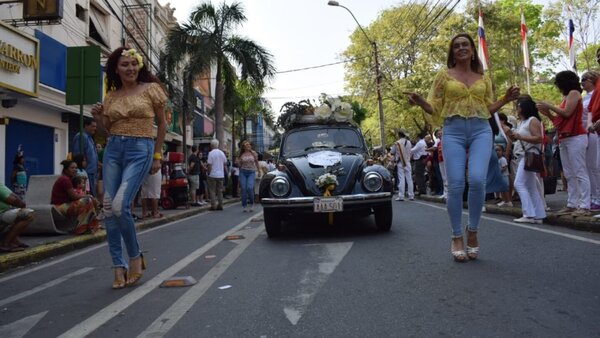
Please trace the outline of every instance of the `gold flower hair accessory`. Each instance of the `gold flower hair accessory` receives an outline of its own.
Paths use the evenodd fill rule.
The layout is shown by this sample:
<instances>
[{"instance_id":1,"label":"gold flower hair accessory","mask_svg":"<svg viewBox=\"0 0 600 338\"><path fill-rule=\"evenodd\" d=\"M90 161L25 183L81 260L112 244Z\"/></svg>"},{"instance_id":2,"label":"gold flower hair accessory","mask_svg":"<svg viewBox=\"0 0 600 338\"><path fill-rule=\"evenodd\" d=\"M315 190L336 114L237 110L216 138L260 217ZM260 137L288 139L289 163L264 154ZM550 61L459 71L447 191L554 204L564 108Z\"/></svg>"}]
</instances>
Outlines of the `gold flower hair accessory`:
<instances>
[{"instance_id":1,"label":"gold flower hair accessory","mask_svg":"<svg viewBox=\"0 0 600 338\"><path fill-rule=\"evenodd\" d=\"M143 57L133 48L127 50L123 50L121 56L124 56L134 58L137 60L139 69L140 69L144 66L143 61Z\"/></svg>"}]
</instances>

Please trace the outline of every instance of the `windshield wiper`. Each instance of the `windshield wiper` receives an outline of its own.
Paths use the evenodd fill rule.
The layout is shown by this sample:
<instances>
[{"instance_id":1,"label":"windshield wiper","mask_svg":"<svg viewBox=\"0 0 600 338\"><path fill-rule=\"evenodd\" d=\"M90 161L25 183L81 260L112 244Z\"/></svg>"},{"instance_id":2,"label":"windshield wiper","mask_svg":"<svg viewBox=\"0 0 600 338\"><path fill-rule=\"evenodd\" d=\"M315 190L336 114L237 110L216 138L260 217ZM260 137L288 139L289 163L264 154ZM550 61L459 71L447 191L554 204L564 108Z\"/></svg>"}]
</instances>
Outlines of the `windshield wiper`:
<instances>
[{"instance_id":1,"label":"windshield wiper","mask_svg":"<svg viewBox=\"0 0 600 338\"><path fill-rule=\"evenodd\" d=\"M307 151L312 149L325 148L329 149L332 147L325 145L318 145L314 146L310 146L304 149L304 151Z\"/></svg>"},{"instance_id":2,"label":"windshield wiper","mask_svg":"<svg viewBox=\"0 0 600 338\"><path fill-rule=\"evenodd\" d=\"M347 148L358 149L362 148L360 146L352 145L337 145L333 148Z\"/></svg>"}]
</instances>

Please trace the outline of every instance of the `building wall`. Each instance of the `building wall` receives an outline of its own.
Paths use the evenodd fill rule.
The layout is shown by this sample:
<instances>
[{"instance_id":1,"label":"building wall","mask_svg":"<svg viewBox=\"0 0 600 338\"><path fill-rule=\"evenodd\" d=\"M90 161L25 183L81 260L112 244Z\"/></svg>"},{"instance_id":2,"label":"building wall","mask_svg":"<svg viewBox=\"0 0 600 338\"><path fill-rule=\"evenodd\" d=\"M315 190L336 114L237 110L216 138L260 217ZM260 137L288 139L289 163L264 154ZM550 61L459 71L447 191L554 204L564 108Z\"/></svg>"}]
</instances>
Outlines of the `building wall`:
<instances>
[{"instance_id":1,"label":"building wall","mask_svg":"<svg viewBox=\"0 0 600 338\"><path fill-rule=\"evenodd\" d=\"M33 37L37 31L41 41L40 51L52 40L56 43L51 50L62 47L97 45L101 47L101 63L104 64L111 51L122 45L126 39L125 28L119 19L127 17L127 9L123 7L123 1L109 0L108 5L102 0L64 0L63 20L57 25L21 26L16 29ZM66 60L54 60L58 66L48 66L43 58L57 58L57 56L41 53L40 58L40 73L45 73L45 79L39 87L39 97L35 98L18 95L12 91L0 88L0 99L17 98L18 104L11 108L0 107L0 117L8 117L16 120L25 121L54 129L52 136L41 142L52 142L54 150L52 172L44 172L44 174L59 174L61 169L60 163L68 154L71 136L69 132L69 120L79 120L79 106L66 106L65 101L65 88L59 83L64 82L64 72L54 69L66 64ZM149 25L148 29L137 33L149 48L145 62L155 74L159 58L159 51L163 46L168 30L176 21L173 15L174 9L169 6L160 6L156 0L130 0L125 3L144 9L149 15L146 19ZM20 144L19 140L7 140L7 128L11 128L10 122L8 126L0 125L0 147L3 151L0 156L0 182L7 182L6 172L12 169L12 159L8 154L14 154L13 149L6 149L7 144ZM22 18L22 3L5 3L0 5L0 19L8 24ZM181 134L169 133L166 138L170 142L181 144ZM84 106L84 114L90 116L90 106ZM51 38L44 42L44 36ZM135 30L136 25L128 25ZM187 143L192 143L190 135ZM26 158L28 149L24 149ZM19 135L18 137L27 137L27 135ZM95 30L89 31L93 26Z\"/></svg>"}]
</instances>

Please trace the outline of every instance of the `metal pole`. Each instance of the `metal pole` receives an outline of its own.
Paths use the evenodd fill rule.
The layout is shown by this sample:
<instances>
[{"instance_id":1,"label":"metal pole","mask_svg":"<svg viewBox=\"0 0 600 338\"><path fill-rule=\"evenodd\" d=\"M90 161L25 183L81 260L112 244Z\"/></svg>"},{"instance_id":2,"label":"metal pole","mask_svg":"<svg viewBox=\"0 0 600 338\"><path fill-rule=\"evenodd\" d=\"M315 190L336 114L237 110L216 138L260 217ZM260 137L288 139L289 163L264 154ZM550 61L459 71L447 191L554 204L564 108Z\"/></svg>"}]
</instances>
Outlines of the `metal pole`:
<instances>
[{"instance_id":1,"label":"metal pole","mask_svg":"<svg viewBox=\"0 0 600 338\"><path fill-rule=\"evenodd\" d=\"M384 115L382 99L381 92L381 80L380 67L378 57L378 50L376 42L372 42L372 44L374 51L375 64L376 78L376 88L378 104L379 115L381 146L382 151L385 151L385 136L384 119Z\"/></svg>"},{"instance_id":2,"label":"metal pole","mask_svg":"<svg viewBox=\"0 0 600 338\"><path fill-rule=\"evenodd\" d=\"M343 8L350 13L352 17L366 38L368 42L372 45L374 51L374 55L376 78L376 88L378 104L379 115L380 131L380 143L382 150L385 149L385 138L384 115L383 106L381 94L381 81L380 66L378 58L378 50L376 42L372 41L367 34L354 15L346 6L340 5L338 1L332 1L328 1L328 5Z\"/></svg>"}]
</instances>

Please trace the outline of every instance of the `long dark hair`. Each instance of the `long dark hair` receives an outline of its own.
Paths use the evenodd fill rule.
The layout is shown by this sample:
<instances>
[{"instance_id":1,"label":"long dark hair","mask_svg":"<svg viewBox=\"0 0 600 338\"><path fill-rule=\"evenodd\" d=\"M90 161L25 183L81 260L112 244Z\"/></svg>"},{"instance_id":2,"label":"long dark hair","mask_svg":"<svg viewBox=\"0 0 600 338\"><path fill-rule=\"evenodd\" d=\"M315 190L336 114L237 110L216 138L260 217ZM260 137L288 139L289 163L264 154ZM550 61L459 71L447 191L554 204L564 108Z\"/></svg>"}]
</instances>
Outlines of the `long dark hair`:
<instances>
[{"instance_id":1,"label":"long dark hair","mask_svg":"<svg viewBox=\"0 0 600 338\"><path fill-rule=\"evenodd\" d=\"M541 121L541 118L540 118L538 109L534 100L528 95L523 95L517 100L517 104L521 109L521 114L524 118L525 121L531 117L534 117Z\"/></svg>"},{"instance_id":2,"label":"long dark hair","mask_svg":"<svg viewBox=\"0 0 600 338\"><path fill-rule=\"evenodd\" d=\"M108 58L105 71L106 73L107 87L109 90L115 90L120 89L123 85L120 78L116 73L116 71L119 59L122 55L122 52L129 49L129 47L119 47L112 52ZM145 60L141 69L139 69L137 80L139 82L151 83L152 82L161 83L159 79L148 70L147 66L148 60Z\"/></svg>"},{"instance_id":3,"label":"long dark hair","mask_svg":"<svg viewBox=\"0 0 600 338\"><path fill-rule=\"evenodd\" d=\"M470 43L471 47L473 51L473 57L470 62L470 67L473 72L483 75L484 71L483 70L483 66L479 58L475 45L474 41L470 35L466 33L460 33L452 38L449 45L447 60L447 67L450 69L455 67L456 63L453 53L453 47L454 41L458 38L463 37L468 39Z\"/></svg>"},{"instance_id":4,"label":"long dark hair","mask_svg":"<svg viewBox=\"0 0 600 338\"><path fill-rule=\"evenodd\" d=\"M571 90L576 90L581 93L583 91L580 82L579 76L575 72L568 70L562 71L556 74L555 78L554 83L563 95L568 95Z\"/></svg>"},{"instance_id":5,"label":"long dark hair","mask_svg":"<svg viewBox=\"0 0 600 338\"><path fill-rule=\"evenodd\" d=\"M72 160L78 165L78 169L85 169L82 162L87 161L84 155L82 154L76 154L75 156L74 154Z\"/></svg>"}]
</instances>

